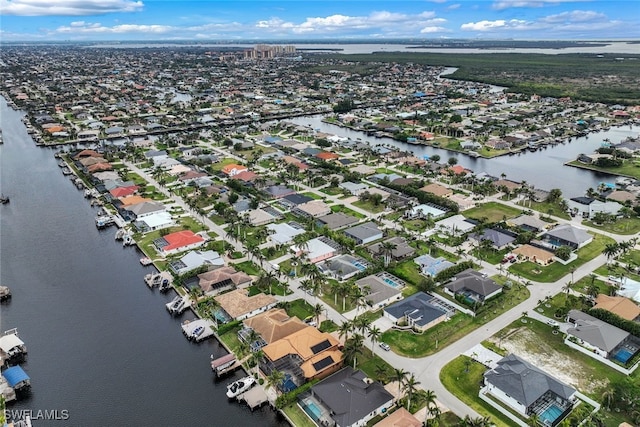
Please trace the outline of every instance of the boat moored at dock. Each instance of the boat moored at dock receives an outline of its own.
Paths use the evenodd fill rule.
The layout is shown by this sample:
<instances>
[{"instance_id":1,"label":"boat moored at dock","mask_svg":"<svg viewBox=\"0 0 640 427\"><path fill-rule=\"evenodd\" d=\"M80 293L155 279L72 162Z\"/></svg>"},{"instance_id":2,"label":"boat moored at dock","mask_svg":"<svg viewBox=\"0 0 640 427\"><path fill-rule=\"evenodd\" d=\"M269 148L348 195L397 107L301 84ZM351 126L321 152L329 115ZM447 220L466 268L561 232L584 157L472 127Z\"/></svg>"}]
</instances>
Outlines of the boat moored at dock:
<instances>
[{"instance_id":1,"label":"boat moored at dock","mask_svg":"<svg viewBox=\"0 0 640 427\"><path fill-rule=\"evenodd\" d=\"M214 324L211 320L205 319L197 319L193 320L187 320L182 323L181 327L184 335L191 341L200 342L213 336L214 336L214 329L213 331Z\"/></svg>"},{"instance_id":2,"label":"boat moored at dock","mask_svg":"<svg viewBox=\"0 0 640 427\"><path fill-rule=\"evenodd\" d=\"M17 327L4 332L2 336L0 336L0 359L2 366L16 364L25 360L27 353L27 349L25 343L18 337Z\"/></svg>"},{"instance_id":3,"label":"boat moored at dock","mask_svg":"<svg viewBox=\"0 0 640 427\"><path fill-rule=\"evenodd\" d=\"M178 294L172 301L166 304L166 307L170 314L175 315L181 314L185 311L190 307L189 299L187 296L183 297Z\"/></svg>"},{"instance_id":4,"label":"boat moored at dock","mask_svg":"<svg viewBox=\"0 0 640 427\"><path fill-rule=\"evenodd\" d=\"M2 302L10 300L12 296L10 289L6 286L0 286L0 302Z\"/></svg>"},{"instance_id":5,"label":"boat moored at dock","mask_svg":"<svg viewBox=\"0 0 640 427\"><path fill-rule=\"evenodd\" d=\"M211 365L212 370L218 378L228 372L232 371L240 365L237 360L233 352L226 355L216 359L213 359L213 355L210 357L212 358Z\"/></svg>"},{"instance_id":6,"label":"boat moored at dock","mask_svg":"<svg viewBox=\"0 0 640 427\"><path fill-rule=\"evenodd\" d=\"M252 376L247 376L232 383L227 386L227 391L226 396L230 399L237 397L241 394L247 391L256 384L256 379Z\"/></svg>"}]
</instances>

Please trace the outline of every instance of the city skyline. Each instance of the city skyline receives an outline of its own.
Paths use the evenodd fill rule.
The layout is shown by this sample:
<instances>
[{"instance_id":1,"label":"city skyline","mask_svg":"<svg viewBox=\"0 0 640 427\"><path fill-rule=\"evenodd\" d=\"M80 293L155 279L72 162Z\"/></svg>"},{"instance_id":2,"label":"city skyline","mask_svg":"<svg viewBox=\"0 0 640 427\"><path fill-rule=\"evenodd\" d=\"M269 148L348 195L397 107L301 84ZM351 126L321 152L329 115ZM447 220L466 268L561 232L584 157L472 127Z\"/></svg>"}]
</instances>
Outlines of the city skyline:
<instances>
[{"instance_id":1,"label":"city skyline","mask_svg":"<svg viewBox=\"0 0 640 427\"><path fill-rule=\"evenodd\" d=\"M469 0L379 1L316 1L312 2L284 1L212 1L102 0L58 0L51 2L40 0L0 0L0 14L2 18L1 41L84 41L149 40L184 41L228 40L233 41L282 40L301 41L307 39L378 40L406 38L423 39L504 39L627 40L640 38L640 2L630 1L529 0L501 0L473 1Z\"/></svg>"}]
</instances>

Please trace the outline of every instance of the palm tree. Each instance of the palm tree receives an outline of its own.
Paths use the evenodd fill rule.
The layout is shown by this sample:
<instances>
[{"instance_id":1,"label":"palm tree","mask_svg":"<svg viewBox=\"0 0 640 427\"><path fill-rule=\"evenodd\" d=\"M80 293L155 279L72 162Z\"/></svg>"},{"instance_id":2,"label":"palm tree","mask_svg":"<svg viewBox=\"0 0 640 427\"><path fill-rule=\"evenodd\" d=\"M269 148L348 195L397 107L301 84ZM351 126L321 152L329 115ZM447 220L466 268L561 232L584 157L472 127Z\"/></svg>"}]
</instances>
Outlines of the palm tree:
<instances>
[{"instance_id":1,"label":"palm tree","mask_svg":"<svg viewBox=\"0 0 640 427\"><path fill-rule=\"evenodd\" d=\"M570 292L571 288L573 284L571 281L566 283L565 283L562 288L562 291L565 292L566 292L566 300L568 300L568 296Z\"/></svg>"},{"instance_id":2,"label":"palm tree","mask_svg":"<svg viewBox=\"0 0 640 427\"><path fill-rule=\"evenodd\" d=\"M390 263L392 256L393 250L397 248L397 245L391 242L386 241L388 242L382 242L380 246L380 251L383 257L384 261L384 266L386 269Z\"/></svg>"},{"instance_id":3,"label":"palm tree","mask_svg":"<svg viewBox=\"0 0 640 427\"><path fill-rule=\"evenodd\" d=\"M357 355L361 353L364 340L364 338L362 335L355 333L351 338L346 341L343 349L343 353L346 360L353 360L353 369L355 369L357 365Z\"/></svg>"},{"instance_id":4,"label":"palm tree","mask_svg":"<svg viewBox=\"0 0 640 427\"><path fill-rule=\"evenodd\" d=\"M607 258L607 263L609 263L611 258L613 258L619 253L620 249L618 244L616 243L610 243L605 245L605 247L602 252Z\"/></svg>"},{"instance_id":5,"label":"palm tree","mask_svg":"<svg viewBox=\"0 0 640 427\"><path fill-rule=\"evenodd\" d=\"M359 316L355 318L354 317L353 322L354 328L359 331L360 331L363 335L368 328L369 324L369 319L368 319L364 316Z\"/></svg>"},{"instance_id":6,"label":"palm tree","mask_svg":"<svg viewBox=\"0 0 640 427\"><path fill-rule=\"evenodd\" d=\"M315 319L316 324L319 328L320 323L319 318L325 310L324 306L320 303L317 303L312 309L312 314Z\"/></svg>"},{"instance_id":7,"label":"palm tree","mask_svg":"<svg viewBox=\"0 0 640 427\"><path fill-rule=\"evenodd\" d=\"M369 325L368 330L368 336L371 341L371 350L373 354L373 350L374 346L377 342L379 342L382 332L381 331L377 326L373 325Z\"/></svg>"},{"instance_id":8,"label":"palm tree","mask_svg":"<svg viewBox=\"0 0 640 427\"><path fill-rule=\"evenodd\" d=\"M402 385L405 381L408 376L409 373L401 368L394 368L394 372L392 378L393 380L398 382L398 394L400 394L401 387Z\"/></svg>"},{"instance_id":9,"label":"palm tree","mask_svg":"<svg viewBox=\"0 0 640 427\"><path fill-rule=\"evenodd\" d=\"M482 417L472 418L468 415L466 415L464 419L461 421L460 426L463 427L488 427L492 424L489 417Z\"/></svg>"},{"instance_id":10,"label":"palm tree","mask_svg":"<svg viewBox=\"0 0 640 427\"><path fill-rule=\"evenodd\" d=\"M267 377L266 385L267 385L266 389L275 388L277 389L278 386L282 384L285 378L285 374L281 371L277 370L273 370Z\"/></svg>"},{"instance_id":11,"label":"palm tree","mask_svg":"<svg viewBox=\"0 0 640 427\"><path fill-rule=\"evenodd\" d=\"M343 313L345 310L346 302L346 298L350 293L351 288L349 284L345 282L345 283L340 284L339 291L340 294L342 298L342 305Z\"/></svg>"},{"instance_id":12,"label":"palm tree","mask_svg":"<svg viewBox=\"0 0 640 427\"><path fill-rule=\"evenodd\" d=\"M417 391L417 387L420 383L415 377L412 373L405 381L403 385L404 391L407 397L407 410L411 411L410 410L411 406L411 401L413 394Z\"/></svg>"},{"instance_id":13,"label":"palm tree","mask_svg":"<svg viewBox=\"0 0 640 427\"><path fill-rule=\"evenodd\" d=\"M353 331L353 326L352 322L348 321L344 321L339 327L338 330L339 334L339 338L345 337L345 343L348 338L349 338L349 334Z\"/></svg>"},{"instance_id":14,"label":"palm tree","mask_svg":"<svg viewBox=\"0 0 640 427\"><path fill-rule=\"evenodd\" d=\"M527 421L527 424L532 427L537 427L539 423L540 419L538 415L534 413L530 415Z\"/></svg>"},{"instance_id":15,"label":"palm tree","mask_svg":"<svg viewBox=\"0 0 640 427\"><path fill-rule=\"evenodd\" d=\"M250 356L250 361L255 367L256 368L255 373L257 375L259 367L259 364L262 359L265 353L261 350L257 350L259 351L252 352Z\"/></svg>"}]
</instances>

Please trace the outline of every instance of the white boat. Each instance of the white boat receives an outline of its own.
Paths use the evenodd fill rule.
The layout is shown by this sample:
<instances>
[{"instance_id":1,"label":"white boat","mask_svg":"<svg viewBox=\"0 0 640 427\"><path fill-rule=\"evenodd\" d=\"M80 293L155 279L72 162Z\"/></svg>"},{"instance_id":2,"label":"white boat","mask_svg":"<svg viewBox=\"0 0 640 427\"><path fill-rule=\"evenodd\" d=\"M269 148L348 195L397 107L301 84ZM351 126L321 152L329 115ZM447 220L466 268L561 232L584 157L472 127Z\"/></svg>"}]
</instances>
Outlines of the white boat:
<instances>
[{"instance_id":1,"label":"white boat","mask_svg":"<svg viewBox=\"0 0 640 427\"><path fill-rule=\"evenodd\" d=\"M147 266L153 263L153 261L148 257L141 257L139 261L143 266Z\"/></svg>"},{"instance_id":2,"label":"white boat","mask_svg":"<svg viewBox=\"0 0 640 427\"><path fill-rule=\"evenodd\" d=\"M253 376L248 376L239 380L235 381L227 386L227 392L226 394L229 399L234 398L248 390L254 385L256 381Z\"/></svg>"}]
</instances>

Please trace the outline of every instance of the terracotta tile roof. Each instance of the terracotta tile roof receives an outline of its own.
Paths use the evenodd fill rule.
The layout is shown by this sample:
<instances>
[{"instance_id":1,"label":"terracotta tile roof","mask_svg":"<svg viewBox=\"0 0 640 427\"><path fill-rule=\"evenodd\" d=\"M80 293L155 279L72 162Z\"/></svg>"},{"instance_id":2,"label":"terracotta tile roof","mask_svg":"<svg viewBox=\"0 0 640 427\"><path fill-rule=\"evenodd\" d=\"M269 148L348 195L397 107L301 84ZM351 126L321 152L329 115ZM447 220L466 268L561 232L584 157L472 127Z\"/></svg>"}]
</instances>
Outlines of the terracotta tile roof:
<instances>
[{"instance_id":1,"label":"terracotta tile roof","mask_svg":"<svg viewBox=\"0 0 640 427\"><path fill-rule=\"evenodd\" d=\"M608 296L600 293L595 300L596 304L593 308L606 310L619 316L627 320L633 320L640 316L640 307L628 298L617 296Z\"/></svg>"},{"instance_id":2,"label":"terracotta tile roof","mask_svg":"<svg viewBox=\"0 0 640 427\"><path fill-rule=\"evenodd\" d=\"M403 407L401 407L390 415L382 419L381 421L374 425L374 427L421 427L422 423L413 415Z\"/></svg>"},{"instance_id":3,"label":"terracotta tile roof","mask_svg":"<svg viewBox=\"0 0 640 427\"><path fill-rule=\"evenodd\" d=\"M238 271L228 265L220 268L202 273L198 275L199 281L199 285L204 292L208 292L215 288L217 284L227 281L231 282L236 286L247 283L250 283L252 280L250 276L243 272Z\"/></svg>"},{"instance_id":4,"label":"terracotta tile roof","mask_svg":"<svg viewBox=\"0 0 640 427\"><path fill-rule=\"evenodd\" d=\"M178 248L205 241L201 236L194 233L190 230L183 230L166 235L164 238L167 242L169 244L162 249L166 252Z\"/></svg>"},{"instance_id":5,"label":"terracotta tile roof","mask_svg":"<svg viewBox=\"0 0 640 427\"><path fill-rule=\"evenodd\" d=\"M277 301L274 297L261 293L248 297L248 289L238 289L215 297L215 299L224 310L234 319L253 311L276 303Z\"/></svg>"},{"instance_id":6,"label":"terracotta tile roof","mask_svg":"<svg viewBox=\"0 0 640 427\"><path fill-rule=\"evenodd\" d=\"M324 160L338 159L340 157L337 154L329 152L323 152L316 154L315 158L316 157Z\"/></svg>"},{"instance_id":7,"label":"terracotta tile roof","mask_svg":"<svg viewBox=\"0 0 640 427\"><path fill-rule=\"evenodd\" d=\"M272 343L309 326L296 317L290 317L284 309L271 309L271 310L253 317L244 321L245 325L251 328L257 333L268 343Z\"/></svg>"},{"instance_id":8,"label":"terracotta tile roof","mask_svg":"<svg viewBox=\"0 0 640 427\"><path fill-rule=\"evenodd\" d=\"M113 197L118 198L130 196L134 194L138 190L139 186L129 186L125 187L118 187L111 190L109 192Z\"/></svg>"},{"instance_id":9,"label":"terracotta tile roof","mask_svg":"<svg viewBox=\"0 0 640 427\"><path fill-rule=\"evenodd\" d=\"M448 195L453 194L452 190L446 187L436 183L431 183L421 188L420 190L424 192L433 194L439 196L444 196Z\"/></svg>"},{"instance_id":10,"label":"terracotta tile roof","mask_svg":"<svg viewBox=\"0 0 640 427\"><path fill-rule=\"evenodd\" d=\"M234 178L235 179L241 180L245 182L250 182L256 179L258 176L257 174L251 171L244 171L235 175Z\"/></svg>"},{"instance_id":11,"label":"terracotta tile roof","mask_svg":"<svg viewBox=\"0 0 640 427\"><path fill-rule=\"evenodd\" d=\"M129 195L131 196L122 197L119 199L121 202L123 206L131 206L140 203L153 201L151 199L147 198L137 195Z\"/></svg>"},{"instance_id":12,"label":"terracotta tile roof","mask_svg":"<svg viewBox=\"0 0 640 427\"><path fill-rule=\"evenodd\" d=\"M87 167L87 171L90 173L101 171L112 170L113 168L111 164L107 163L97 163Z\"/></svg>"},{"instance_id":13,"label":"terracotta tile roof","mask_svg":"<svg viewBox=\"0 0 640 427\"><path fill-rule=\"evenodd\" d=\"M321 332L313 326L307 326L307 327L284 338L274 342L262 348L264 353L271 361L275 361L289 354L295 354L299 355L301 359L305 361L310 359L315 355L312 349L313 346L323 343L324 341L328 341L328 347L324 350L336 349L339 343L334 337L327 333Z\"/></svg>"}]
</instances>

